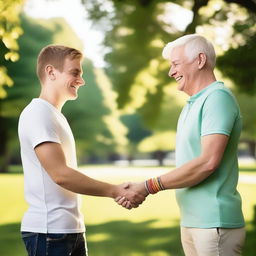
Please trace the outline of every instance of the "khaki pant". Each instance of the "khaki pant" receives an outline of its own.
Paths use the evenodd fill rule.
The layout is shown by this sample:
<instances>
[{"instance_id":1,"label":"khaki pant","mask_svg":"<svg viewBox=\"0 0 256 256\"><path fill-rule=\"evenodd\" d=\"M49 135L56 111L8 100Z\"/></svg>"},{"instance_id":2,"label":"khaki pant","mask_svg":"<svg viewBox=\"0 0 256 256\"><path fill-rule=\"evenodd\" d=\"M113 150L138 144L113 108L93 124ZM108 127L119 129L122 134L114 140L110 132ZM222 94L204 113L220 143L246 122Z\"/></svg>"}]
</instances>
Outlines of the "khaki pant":
<instances>
[{"instance_id":1,"label":"khaki pant","mask_svg":"<svg viewBox=\"0 0 256 256\"><path fill-rule=\"evenodd\" d=\"M245 238L245 228L228 229L222 228L213 228L209 229L191 228L181 227L181 239L184 252L186 256L241 256L242 248L244 244Z\"/></svg>"}]
</instances>

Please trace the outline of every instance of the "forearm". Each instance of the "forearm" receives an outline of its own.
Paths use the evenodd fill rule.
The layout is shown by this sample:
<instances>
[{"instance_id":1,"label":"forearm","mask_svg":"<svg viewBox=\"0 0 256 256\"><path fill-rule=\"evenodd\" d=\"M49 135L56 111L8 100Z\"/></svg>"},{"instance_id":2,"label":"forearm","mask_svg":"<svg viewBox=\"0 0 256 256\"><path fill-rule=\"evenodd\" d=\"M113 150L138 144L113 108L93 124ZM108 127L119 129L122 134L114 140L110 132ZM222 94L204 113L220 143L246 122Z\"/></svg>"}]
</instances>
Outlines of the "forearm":
<instances>
[{"instance_id":1,"label":"forearm","mask_svg":"<svg viewBox=\"0 0 256 256\"><path fill-rule=\"evenodd\" d=\"M201 182L209 176L215 170L216 166L212 160L205 158L200 156L200 157L190 161L186 164L182 166L159 177L149 179L144 182L130 184L129 187L130 189L139 193L145 196L145 198L149 194L154 194L162 190L169 189L173 189L193 186ZM120 197L116 198L116 202L124 207L126 206L124 199L120 199Z\"/></svg>"},{"instance_id":2,"label":"forearm","mask_svg":"<svg viewBox=\"0 0 256 256\"><path fill-rule=\"evenodd\" d=\"M198 184L212 174L215 169L215 166L211 165L210 161L201 157L198 157L179 167L161 176L160 175L161 181L165 189L174 189L179 188L190 187Z\"/></svg>"},{"instance_id":3,"label":"forearm","mask_svg":"<svg viewBox=\"0 0 256 256\"><path fill-rule=\"evenodd\" d=\"M40 162L45 170L49 175L54 182L59 185L66 189L76 193L84 194L88 195L110 197L115 198L118 196L129 196L131 202L136 202L136 195L133 194L127 195L125 189L121 187L123 186L110 184L93 179L74 169L67 166L65 156L60 144L56 143L46 142L39 145L35 148L35 152Z\"/></svg>"},{"instance_id":4,"label":"forearm","mask_svg":"<svg viewBox=\"0 0 256 256\"><path fill-rule=\"evenodd\" d=\"M99 181L89 177L78 171L74 169L68 167L64 167L59 174L57 178L54 179L55 182L62 187L73 192L81 194L89 195L115 198L118 194L117 193L117 189L115 185L104 182Z\"/></svg>"}]
</instances>

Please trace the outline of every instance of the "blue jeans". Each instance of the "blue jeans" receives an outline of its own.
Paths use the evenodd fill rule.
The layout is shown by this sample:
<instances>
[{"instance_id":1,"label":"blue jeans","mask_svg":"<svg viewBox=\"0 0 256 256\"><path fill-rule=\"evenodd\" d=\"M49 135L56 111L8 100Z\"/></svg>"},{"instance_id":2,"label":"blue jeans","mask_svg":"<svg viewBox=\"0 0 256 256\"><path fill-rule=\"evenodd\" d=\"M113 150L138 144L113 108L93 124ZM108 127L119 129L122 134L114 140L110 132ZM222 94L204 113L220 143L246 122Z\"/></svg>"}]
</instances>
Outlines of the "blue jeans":
<instances>
[{"instance_id":1,"label":"blue jeans","mask_svg":"<svg viewBox=\"0 0 256 256\"><path fill-rule=\"evenodd\" d=\"M40 233L22 232L22 238L29 256L87 256L87 248L84 236L84 233L64 234L55 234L50 233L46 234Z\"/></svg>"}]
</instances>

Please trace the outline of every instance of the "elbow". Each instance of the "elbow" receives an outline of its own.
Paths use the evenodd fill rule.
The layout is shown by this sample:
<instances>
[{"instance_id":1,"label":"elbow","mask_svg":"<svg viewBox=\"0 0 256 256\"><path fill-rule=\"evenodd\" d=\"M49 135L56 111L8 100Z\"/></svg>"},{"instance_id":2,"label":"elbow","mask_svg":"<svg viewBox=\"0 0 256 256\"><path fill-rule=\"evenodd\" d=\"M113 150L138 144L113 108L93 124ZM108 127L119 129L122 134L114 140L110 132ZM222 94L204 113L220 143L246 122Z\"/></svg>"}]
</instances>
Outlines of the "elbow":
<instances>
[{"instance_id":1,"label":"elbow","mask_svg":"<svg viewBox=\"0 0 256 256\"><path fill-rule=\"evenodd\" d=\"M65 170L61 169L61 171L57 170L59 171L52 172L51 178L55 184L56 184L62 187L66 185L64 184L66 184L68 180L67 173Z\"/></svg>"},{"instance_id":2,"label":"elbow","mask_svg":"<svg viewBox=\"0 0 256 256\"><path fill-rule=\"evenodd\" d=\"M58 185L63 187L64 185L65 187L65 182L66 184L64 177L63 179L62 175L57 176L56 174L56 176L52 178L55 184L56 183Z\"/></svg>"},{"instance_id":3,"label":"elbow","mask_svg":"<svg viewBox=\"0 0 256 256\"><path fill-rule=\"evenodd\" d=\"M211 174L218 168L219 162L218 162L214 160L208 160L205 164L203 170L205 173L209 173L209 175Z\"/></svg>"}]
</instances>

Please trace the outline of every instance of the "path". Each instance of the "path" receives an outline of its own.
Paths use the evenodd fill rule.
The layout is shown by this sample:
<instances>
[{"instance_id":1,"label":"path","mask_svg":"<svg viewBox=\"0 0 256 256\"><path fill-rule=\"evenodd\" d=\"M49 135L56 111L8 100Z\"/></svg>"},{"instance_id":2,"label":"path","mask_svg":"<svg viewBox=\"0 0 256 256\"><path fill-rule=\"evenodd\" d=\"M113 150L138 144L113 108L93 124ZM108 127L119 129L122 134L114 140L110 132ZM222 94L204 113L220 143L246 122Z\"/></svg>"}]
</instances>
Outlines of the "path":
<instances>
[{"instance_id":1,"label":"path","mask_svg":"<svg viewBox=\"0 0 256 256\"><path fill-rule=\"evenodd\" d=\"M148 168L138 167L115 167L117 166L109 167L98 167L96 168L92 166L93 167L89 167L81 168L85 173L87 175L94 178L101 178L114 176L117 177L131 177L131 181L133 177L144 179L161 175L169 171L169 169L167 168L152 167ZM239 183L252 184L256 184L256 173L255 175L251 175L240 173L239 178Z\"/></svg>"}]
</instances>

